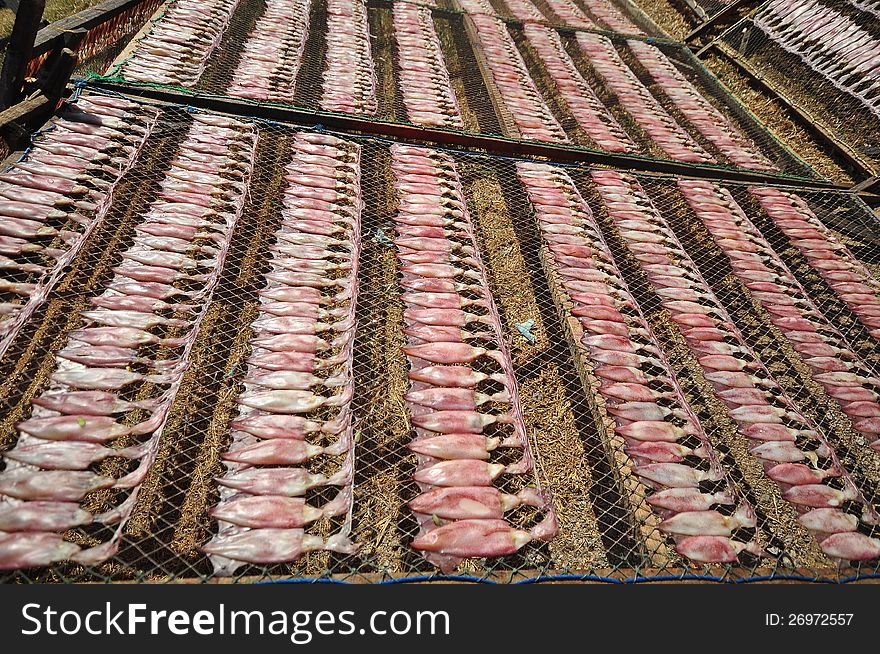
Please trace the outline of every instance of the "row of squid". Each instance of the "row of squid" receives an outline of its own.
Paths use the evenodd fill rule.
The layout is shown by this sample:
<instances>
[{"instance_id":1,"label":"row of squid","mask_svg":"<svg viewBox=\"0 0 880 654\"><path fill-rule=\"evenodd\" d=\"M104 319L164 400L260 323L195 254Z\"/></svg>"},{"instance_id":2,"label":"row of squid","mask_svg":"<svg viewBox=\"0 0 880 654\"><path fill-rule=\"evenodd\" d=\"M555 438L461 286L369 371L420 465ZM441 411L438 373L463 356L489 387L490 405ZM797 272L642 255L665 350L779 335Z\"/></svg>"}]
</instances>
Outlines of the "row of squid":
<instances>
[{"instance_id":1,"label":"row of squid","mask_svg":"<svg viewBox=\"0 0 880 654\"><path fill-rule=\"evenodd\" d=\"M677 238L634 178L616 172L594 171L591 176L614 224L683 336L706 378L727 408L740 434L750 442L749 453L762 462L766 475L780 487L783 497L797 509L800 522L815 536L824 554L842 560L872 559L880 555L880 541L857 531L861 523L867 530L877 523L878 515L842 465L835 450L821 430L801 412L750 347ZM772 287L758 292L768 304L777 300ZM688 188L691 203L706 203L697 192ZM731 541L729 545L734 550L751 545ZM696 486L701 480L693 478L684 485ZM745 271L760 268L746 264Z\"/></svg>"},{"instance_id":2,"label":"row of squid","mask_svg":"<svg viewBox=\"0 0 880 654\"><path fill-rule=\"evenodd\" d=\"M101 222L111 202L115 185L133 162L154 124L158 112L120 99L98 96L82 97L36 136L25 157L0 174L0 291L4 295L0 307L0 356L4 353L16 334L57 283L88 237Z\"/></svg>"},{"instance_id":3,"label":"row of squid","mask_svg":"<svg viewBox=\"0 0 880 654\"><path fill-rule=\"evenodd\" d=\"M526 38L550 74L561 99L565 102L578 125L600 149L612 152L635 152L637 147L581 75L565 48L557 30L538 25L527 24L523 27Z\"/></svg>"},{"instance_id":4,"label":"row of squid","mask_svg":"<svg viewBox=\"0 0 880 654\"><path fill-rule=\"evenodd\" d=\"M135 81L195 85L236 7L231 1L196 7L188 0L179 0L138 44L132 57L121 66L121 74ZM229 95L261 101L292 102L308 34L312 0L271 0L249 35L228 91ZM398 63L398 82L409 122L435 127L463 128L463 124L430 9L404 2L393 5L392 12ZM488 0L467 0L461 4L476 27L477 38L491 76L509 115L504 117L515 137L564 143L569 140L534 83L504 22L494 17ZM376 74L372 57L367 8L362 1L330 0L327 5L326 52L319 106L326 111L372 115L377 111ZM581 128L599 149L614 152L636 152L638 148L579 72L555 29L539 25L541 13L529 0L519 0L509 5L523 21L526 38L546 67L560 96ZM667 111L627 66L608 37L581 31L576 36L578 47L633 121L669 157L686 162L709 163L714 160ZM731 164L772 171L773 166L721 112L714 108L655 45L633 40L627 42L633 53L682 114ZM554 0L549 5L567 24L589 29L597 26L572 0ZM639 33L624 16L602 0L595 0L590 12L600 11L612 29L627 27L627 33ZM185 70L177 70L172 61L185 62ZM201 27L189 35L193 21Z\"/></svg>"},{"instance_id":5,"label":"row of squid","mask_svg":"<svg viewBox=\"0 0 880 654\"><path fill-rule=\"evenodd\" d=\"M839 10L817 1L772 0L757 13L753 20L776 44L803 60L805 64L840 90L858 99L873 113L880 115L880 39Z\"/></svg>"},{"instance_id":6,"label":"row of squid","mask_svg":"<svg viewBox=\"0 0 880 654\"><path fill-rule=\"evenodd\" d=\"M568 140L565 133L544 101L528 72L526 65L506 27L505 23L488 15L478 14L471 17L475 27L480 49L484 54L491 77L510 116L511 126L521 138L541 141L564 142Z\"/></svg>"},{"instance_id":7,"label":"row of squid","mask_svg":"<svg viewBox=\"0 0 880 654\"><path fill-rule=\"evenodd\" d=\"M571 0L546 0L548 6L553 13L560 18L560 24L579 29L592 29L596 27L592 20Z\"/></svg>"},{"instance_id":8,"label":"row of squid","mask_svg":"<svg viewBox=\"0 0 880 654\"><path fill-rule=\"evenodd\" d=\"M759 151L719 110L715 108L673 64L659 48L643 41L631 40L626 43L637 59L685 118L699 131L702 136L720 151L733 164L747 168L766 170L774 170L773 166Z\"/></svg>"},{"instance_id":9,"label":"row of squid","mask_svg":"<svg viewBox=\"0 0 880 654\"><path fill-rule=\"evenodd\" d=\"M595 20L589 16L573 0L547 0L547 4L553 15L550 19L538 8L532 0L504 0L503 4L507 9L506 13L527 25L533 23L551 23L579 29L605 29L630 34L642 34L641 30L629 19L610 0L584 0L583 4ZM493 15L497 13L488 0L463 0L459 2L468 13Z\"/></svg>"},{"instance_id":10,"label":"row of squid","mask_svg":"<svg viewBox=\"0 0 880 654\"><path fill-rule=\"evenodd\" d=\"M537 8L531 0L505 0L505 4L510 14L515 18L527 25L537 22L544 22L547 20L543 13Z\"/></svg>"},{"instance_id":11,"label":"row of squid","mask_svg":"<svg viewBox=\"0 0 880 654\"><path fill-rule=\"evenodd\" d=\"M308 33L311 0L267 0L265 11L249 34L241 56L241 60L232 77L228 92L232 96L262 101L290 101L294 95L296 79L300 69Z\"/></svg>"},{"instance_id":12,"label":"row of squid","mask_svg":"<svg viewBox=\"0 0 880 654\"><path fill-rule=\"evenodd\" d=\"M422 492L408 504L419 520L420 530L411 546L426 553L426 558L446 572L454 569L462 558L499 556L513 553L534 539L549 540L557 533L555 516L539 486L522 488L516 495L501 492L493 483L502 475L534 476L534 462L523 419L510 357L505 345L500 318L492 297L454 162L442 152L397 145L392 147L392 167L400 203L395 226L407 345L403 348L409 362L410 389L405 400L416 435L407 447L417 454L418 462L414 478ZM529 530L514 527L503 515L524 503L547 511L547 516ZM512 449L516 452L514 463L491 462L493 455Z\"/></svg>"},{"instance_id":13,"label":"row of squid","mask_svg":"<svg viewBox=\"0 0 880 654\"><path fill-rule=\"evenodd\" d=\"M596 19L598 27L606 29L610 31L631 34L641 35L644 32L620 10L611 2L604 0L582 0L589 11Z\"/></svg>"},{"instance_id":14,"label":"row of squid","mask_svg":"<svg viewBox=\"0 0 880 654\"><path fill-rule=\"evenodd\" d=\"M667 155L674 159L694 163L711 163L711 157L666 111L653 95L645 88L619 55L613 43L608 37L596 33L579 32L576 37L579 46L596 73L613 93L635 122Z\"/></svg>"},{"instance_id":15,"label":"row of squid","mask_svg":"<svg viewBox=\"0 0 880 654\"><path fill-rule=\"evenodd\" d=\"M320 107L327 111L349 113L374 114L377 108L376 93L376 78L372 58L367 8L363 0L327 0L326 53Z\"/></svg>"},{"instance_id":16,"label":"row of squid","mask_svg":"<svg viewBox=\"0 0 880 654\"><path fill-rule=\"evenodd\" d=\"M609 38L596 33L578 32L575 37L578 47L597 75L602 80L637 126L670 158L696 163L711 163L713 158L666 110L624 61ZM549 74L556 90L578 125L598 148L612 152L637 152L638 147L598 97L569 55L559 34L555 29L529 22L522 27L527 43L534 51ZM504 25L485 15L473 15L473 19L492 77L520 137L551 141L567 141L566 136L533 83L514 43ZM627 44L638 62L643 66L688 122L728 160L735 165L770 171L774 167L758 150L722 113L712 106L655 45L631 39Z\"/></svg>"},{"instance_id":17,"label":"row of squid","mask_svg":"<svg viewBox=\"0 0 880 654\"><path fill-rule=\"evenodd\" d=\"M880 18L880 0L853 0L851 4L859 10L873 15Z\"/></svg>"},{"instance_id":18,"label":"row of squid","mask_svg":"<svg viewBox=\"0 0 880 654\"><path fill-rule=\"evenodd\" d=\"M702 426L689 405L662 348L628 288L586 202L563 170L548 165L520 163L516 168L536 214L549 265L549 272L571 303L568 313L580 326L579 344L583 349L583 359L598 380L597 393L618 437L622 437L635 474L654 491L646 500L663 518L658 528L673 537L677 552L696 562L713 563L734 561L743 549L760 554L760 546L729 539L735 529L756 527L755 514L742 492L726 474ZM620 200L608 200L608 209L631 212ZM713 484L712 492L701 490L700 485Z\"/></svg>"},{"instance_id":19,"label":"row of squid","mask_svg":"<svg viewBox=\"0 0 880 654\"><path fill-rule=\"evenodd\" d=\"M440 42L435 29L430 8L403 3L395 3L393 7L393 22L399 62L399 83L408 119L413 123L430 126L462 128L463 124L457 100L452 88L447 68L444 61Z\"/></svg>"},{"instance_id":20,"label":"row of squid","mask_svg":"<svg viewBox=\"0 0 880 654\"><path fill-rule=\"evenodd\" d=\"M869 446L880 453L880 382L870 365L857 354L844 336L817 307L791 272L728 192L708 182L680 181L679 187L686 200L729 259L733 272L770 315L770 320L785 336L810 368L813 376L851 419L855 429L868 437ZM872 288L858 289L873 294Z\"/></svg>"},{"instance_id":21,"label":"row of squid","mask_svg":"<svg viewBox=\"0 0 880 654\"><path fill-rule=\"evenodd\" d=\"M154 21L150 29L137 41L129 57L112 72L135 82L192 86L196 84L207 66L210 56L219 45L233 14L238 6L240 0L175 0L161 16Z\"/></svg>"},{"instance_id":22,"label":"row of squid","mask_svg":"<svg viewBox=\"0 0 880 654\"><path fill-rule=\"evenodd\" d=\"M775 226L779 229L857 318L873 338L880 340L880 284L871 273L812 211L803 199L792 193L776 189L760 188L750 189Z\"/></svg>"},{"instance_id":23,"label":"row of squid","mask_svg":"<svg viewBox=\"0 0 880 654\"><path fill-rule=\"evenodd\" d=\"M17 425L20 435L15 447L3 454L7 466L0 475L0 569L39 566L66 559L93 566L116 553L141 487L151 469L165 424L190 362L190 354L222 271L234 228L241 215L258 137L252 126L219 116L193 114L193 123L159 185L156 199L148 206L103 291L88 298L92 307L80 313L81 326L68 334L67 341L56 355L56 367L47 389L32 400L32 417ZM96 530L85 548L63 539L65 530L94 523L112 531ZM111 488L113 495L100 512L85 509L82 503L89 492Z\"/></svg>"},{"instance_id":24,"label":"row of squid","mask_svg":"<svg viewBox=\"0 0 880 654\"><path fill-rule=\"evenodd\" d=\"M232 443L222 456L227 472L216 480L220 487L220 501L210 512L220 527L213 539L203 546L219 574L230 574L243 563L268 564L295 561L305 552L323 549L348 554L356 549L348 538L350 517L335 535L322 537L306 532L313 522L349 513L352 497L354 443L350 403L354 386L352 371L361 233L360 146L329 135L300 133L292 139L293 158L283 171L286 183L280 225L270 250L270 266L259 299L241 392L236 399L241 409L231 425ZM346 458L330 477L309 469L317 456ZM318 507L306 502L307 492L320 488L330 488L336 497Z\"/></svg>"}]
</instances>

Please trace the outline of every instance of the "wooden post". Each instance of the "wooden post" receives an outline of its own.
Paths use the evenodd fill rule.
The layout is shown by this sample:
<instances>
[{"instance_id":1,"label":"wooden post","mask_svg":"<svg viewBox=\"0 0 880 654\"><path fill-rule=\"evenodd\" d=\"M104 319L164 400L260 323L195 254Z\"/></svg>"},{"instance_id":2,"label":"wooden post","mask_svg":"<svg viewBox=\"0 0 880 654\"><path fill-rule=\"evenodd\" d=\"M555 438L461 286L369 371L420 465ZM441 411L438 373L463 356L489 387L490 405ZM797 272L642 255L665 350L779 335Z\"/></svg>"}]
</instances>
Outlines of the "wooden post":
<instances>
[{"instance_id":1,"label":"wooden post","mask_svg":"<svg viewBox=\"0 0 880 654\"><path fill-rule=\"evenodd\" d=\"M39 28L45 6L45 0L22 0L14 24L13 29L6 48L6 53L0 73L0 104L3 108L8 107L18 102L23 97L24 77L27 66L30 60L37 32Z\"/></svg>"},{"instance_id":2,"label":"wooden post","mask_svg":"<svg viewBox=\"0 0 880 654\"><path fill-rule=\"evenodd\" d=\"M64 35L63 47L52 52L43 64L39 77L38 86L50 100L60 96L78 63L78 59L76 55L77 50L87 34L87 30L81 28L72 30Z\"/></svg>"},{"instance_id":3,"label":"wooden post","mask_svg":"<svg viewBox=\"0 0 880 654\"><path fill-rule=\"evenodd\" d=\"M53 51L42 67L37 85L41 93L47 100L46 104L29 116L25 124L26 128L37 128L50 118L58 106L65 92L67 84L79 61L75 52L88 32L84 29L76 29L64 35L64 47Z\"/></svg>"}]
</instances>

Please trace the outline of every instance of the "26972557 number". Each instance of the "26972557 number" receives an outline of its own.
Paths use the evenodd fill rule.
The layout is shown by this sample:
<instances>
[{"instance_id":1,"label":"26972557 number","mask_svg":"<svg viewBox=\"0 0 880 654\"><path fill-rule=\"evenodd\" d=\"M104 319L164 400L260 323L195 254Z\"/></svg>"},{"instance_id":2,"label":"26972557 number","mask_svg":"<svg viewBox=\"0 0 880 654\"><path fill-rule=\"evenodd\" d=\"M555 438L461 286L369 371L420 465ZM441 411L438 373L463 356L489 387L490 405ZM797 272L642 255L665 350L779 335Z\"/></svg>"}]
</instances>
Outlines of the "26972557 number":
<instances>
[{"instance_id":1,"label":"26972557 number","mask_svg":"<svg viewBox=\"0 0 880 654\"><path fill-rule=\"evenodd\" d=\"M768 613L765 616L765 625L770 627L779 626L813 626L822 627L847 626L851 625L854 617L854 613L790 613L786 614Z\"/></svg>"}]
</instances>

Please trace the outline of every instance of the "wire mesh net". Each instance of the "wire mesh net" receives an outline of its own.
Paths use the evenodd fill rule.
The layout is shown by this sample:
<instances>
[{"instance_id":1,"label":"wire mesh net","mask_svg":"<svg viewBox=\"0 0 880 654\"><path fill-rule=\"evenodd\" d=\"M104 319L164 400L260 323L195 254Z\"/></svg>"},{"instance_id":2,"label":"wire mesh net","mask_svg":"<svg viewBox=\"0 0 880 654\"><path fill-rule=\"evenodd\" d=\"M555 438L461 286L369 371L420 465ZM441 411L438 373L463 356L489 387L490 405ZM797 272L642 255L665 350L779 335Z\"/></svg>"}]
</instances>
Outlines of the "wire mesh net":
<instances>
[{"instance_id":1,"label":"wire mesh net","mask_svg":"<svg viewBox=\"0 0 880 654\"><path fill-rule=\"evenodd\" d=\"M599 74L575 32L501 21L482 14L471 16L441 8L427 8L403 2L372 1L351 16L328 10L327 0L317 0L279 14L275 3L241 3L235 10L225 9L228 26L220 40L208 41L173 65L151 62L151 47L139 37L102 78L126 83L164 86L195 95L223 96L302 109L352 114L359 117L439 129L453 129L516 140L527 139L561 142L590 150L620 152L609 146L601 125L612 117L633 144L627 151L634 156L686 161L722 169L744 167L797 178L815 178L817 174L782 144L700 64L685 46L650 40L631 40L616 34L595 32L595 38L605 40L613 65L606 75ZM333 25L341 19L355 26L351 49L328 48L328 39L335 39ZM507 88L504 68L512 62L517 64L525 91ZM580 106L580 93L572 96L573 85L598 99L590 108ZM551 43L535 43L535 29L548 33ZM146 37L154 40L164 21L160 16ZM414 49L407 42L413 40L431 45ZM683 83L687 87L683 96L674 90ZM522 92L532 96L524 109ZM505 56L491 55L494 46ZM280 25L274 16L287 16Z\"/></svg>"},{"instance_id":2,"label":"wire mesh net","mask_svg":"<svg viewBox=\"0 0 880 654\"><path fill-rule=\"evenodd\" d=\"M486 284L497 313L505 350L534 464L524 474L502 473L494 487L513 497L534 484L547 491L550 507L514 506L503 517L527 542L511 554L463 558L449 573L500 582L575 574L621 579L693 574L739 580L768 575L837 579L878 573L876 517L880 459L871 414L859 415L836 384L852 389L861 408L875 398L878 349L875 312L880 257L875 217L857 196L845 193L700 182L642 174L617 177L581 166L556 166L457 150L406 149L382 139L340 134L336 147L360 157L339 191L343 207L359 207L357 267L324 272L337 289L356 271L357 290L350 384L324 395L338 398L349 388L354 473L337 487L319 483L303 489L306 507L327 507L340 489L351 488L350 513L321 513L298 538L326 544L342 529L359 548L356 554L324 547L276 564L237 564L224 571L234 580L331 578L359 582L438 575L438 568L411 545L422 531L447 522L436 515L421 523L407 505L424 490L413 478L424 462L410 448L419 414L408 397L413 359L402 349L412 343L404 258L413 255L398 233L409 191L395 163L421 154L446 166L441 176L460 182L461 203L448 199L446 218L471 224L475 249L467 255L480 261L486 276L458 277L472 286ZM290 187L304 180L281 172L293 163L293 143L311 133L319 143L330 135L289 125L214 116L180 107L164 107L133 162L112 188L105 213L77 254L11 339L0 363L3 381L0 447L7 453L0 476L4 511L26 492L8 480L22 471L20 422L47 414L32 403L58 390L73 331L95 326L94 299L107 296L127 258L144 244L144 227L174 179L174 167L204 125L233 125L242 135L227 147L237 165L223 169L224 191L214 198L235 215L227 230L217 223L204 253L226 252L209 275L175 278L173 288L194 294L199 316L161 432L127 433L106 442L113 448L149 446L149 458L137 451L92 462L86 470L111 480L128 479L148 461L136 483L86 492L79 506L95 518L63 532L67 558L89 552L83 563L65 561L3 572L3 581L209 580L215 577L215 565L201 548L218 536L218 518L211 512L224 497L219 481L236 469L224 456L237 441L235 422L254 358L262 298L281 243ZM684 411L702 440L682 439L681 450L654 445L637 451L614 393L633 389L602 384L600 353L578 312L584 293L595 291L600 278L625 319L627 339L653 355L638 364L664 398L657 407L675 434ZM794 430L795 441L770 452L747 434L730 396L713 383L714 364L682 319L683 307L671 301L676 275L688 276L715 325L768 392L769 422ZM718 536L697 542L659 499L685 492L712 500ZM138 361L168 359L185 329L167 320L146 330L161 342L137 346ZM737 262L755 251L778 284L785 284L796 303L785 302L744 274ZM740 253L705 203L710 194L721 194L750 245ZM165 387L139 363L128 369L138 377L118 393L126 403L151 399ZM590 247L597 277L572 285L570 257L586 256L573 247ZM315 453L302 465L311 474L331 477L340 471L340 457ZM832 354L801 349L803 325L778 318L807 318ZM784 480L805 470L816 477L812 499L799 497ZM637 211L661 239L636 240L628 223ZM830 252L811 244L791 212L819 231ZM559 529L547 539L530 537L550 510ZM126 412L125 425L141 425L151 415L147 404ZM489 464L514 464L510 448L491 449ZM488 320L477 306L465 330L485 330ZM681 271L655 275L660 255L673 259ZM687 468L650 468L659 452ZM567 207L577 222L553 221L555 205ZM332 422L337 414L320 407L307 416ZM566 224L579 225L577 246L567 240ZM496 374L495 363L479 360L473 370ZM688 474L682 489L663 475ZM851 534L832 544L823 530ZM547 181L565 190L563 196L547 195ZM493 381L483 381L477 391L498 393ZM810 509L839 506L830 517ZM480 433L504 436L497 423ZM318 434L311 442L325 446L334 441ZM846 523L845 530L822 522L832 518ZM825 369L857 376L823 377ZM784 462L804 467L769 471Z\"/></svg>"},{"instance_id":3,"label":"wire mesh net","mask_svg":"<svg viewBox=\"0 0 880 654\"><path fill-rule=\"evenodd\" d=\"M806 113L814 123L825 128L837 137L872 168L877 169L880 153L873 137L880 129L880 111L877 106L878 93L876 74L860 60L863 52L877 52L878 29L876 16L847 2L808 3L798 12L792 13L787 5L777 2L768 2L752 15L735 24L720 37L718 43L724 52L736 57ZM822 34L817 30L827 30L830 25L835 31Z\"/></svg>"}]
</instances>

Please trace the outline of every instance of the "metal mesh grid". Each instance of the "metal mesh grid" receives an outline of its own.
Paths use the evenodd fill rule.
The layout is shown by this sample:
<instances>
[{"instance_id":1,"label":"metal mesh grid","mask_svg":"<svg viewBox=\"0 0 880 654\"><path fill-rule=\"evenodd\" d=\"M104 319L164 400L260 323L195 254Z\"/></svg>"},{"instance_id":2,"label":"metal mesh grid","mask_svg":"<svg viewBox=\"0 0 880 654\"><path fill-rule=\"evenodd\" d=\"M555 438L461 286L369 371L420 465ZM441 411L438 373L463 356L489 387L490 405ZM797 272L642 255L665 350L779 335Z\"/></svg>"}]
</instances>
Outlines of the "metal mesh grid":
<instances>
[{"instance_id":1,"label":"metal mesh grid","mask_svg":"<svg viewBox=\"0 0 880 654\"><path fill-rule=\"evenodd\" d=\"M461 113L465 131L517 140L523 137L511 117L517 111L509 109L490 72L484 54L467 17L458 12L432 8L433 25L457 105L449 110ZM705 69L686 47L659 41L650 41L720 114L734 132L740 134L783 176L815 178L817 174L785 147ZM352 105L356 115L380 121L426 124L424 120L410 115L401 88L400 53L394 33L393 2L378 0L369 3L367 14L371 45L370 60L359 74L365 84L375 76L376 111L371 102ZM279 80L269 102L312 111L328 107L323 90L327 75L327 5L323 0L312 2L306 42L293 92L282 93L287 83ZM177 90L198 95L226 96L236 68L241 64L248 37L264 12L265 3L246 3L239 6L217 50L196 85ZM558 99L560 95L552 74L516 24L508 24L509 36L527 60L529 73L541 92L540 100L555 112L573 146L603 152L603 148L583 133L569 107ZM676 159L653 141L633 119L622 102L593 71L590 63L578 48L573 33L564 29L560 35L580 74L638 145L635 155L663 159ZM692 136L710 152L704 164L721 169L739 167L729 157L707 143L692 119L685 118L663 87L636 60L624 37L607 33L622 58L638 79L638 84L671 115L673 121ZM120 74L115 67L107 75ZM445 120L434 124L443 127Z\"/></svg>"},{"instance_id":2,"label":"metal mesh grid","mask_svg":"<svg viewBox=\"0 0 880 654\"><path fill-rule=\"evenodd\" d=\"M549 543L531 542L512 556L464 561L454 573L489 580L513 580L568 573L623 578L694 574L745 580L766 574L831 579L878 573L878 559L838 566L821 553L807 530L797 522L793 505L781 498L731 420L612 220L585 166L565 167L590 209L626 284L663 348L688 402L711 440L729 478L740 487L757 514L757 526L734 531L739 542L761 541L765 556L742 552L733 565L698 565L675 553L674 541L657 528L660 518L645 500L650 491L636 478L599 405L589 358L572 338L568 305L557 286L528 196L517 177L516 160L452 151L512 360L527 430L533 442L542 483L552 494L560 531ZM218 500L215 478L224 471L219 457L231 441L228 427L240 387L257 296L268 268L267 249L278 226L284 180L274 172L287 164L294 127L256 122L259 139L248 197L203 322L151 470L124 531L119 552L94 568L61 562L49 568L4 572L4 581L175 580L212 578L211 564L198 549L217 528L206 512ZM239 567L233 580L328 577L360 582L437 573L409 544L419 528L404 504L414 496L415 456L405 447L412 430L401 400L406 378L396 249L388 243L397 209L388 140L345 136L361 146L363 211L352 406L356 445L352 539L362 545L355 556L313 551L293 564ZM0 365L4 377L1 444L6 451L17 441L16 423L30 415L30 399L44 390L67 334L83 323L78 313L106 285L191 124L191 112L167 107L137 161L115 190L110 211L65 276L15 340ZM867 500L876 507L878 455L827 394L731 270L729 261L686 206L675 178L633 175L669 224L749 344L802 413L819 427ZM719 182L741 206L825 317L868 365L877 365L878 346L861 321L758 206L749 186ZM796 191L839 240L877 277L876 218L855 196L831 191ZM86 544L101 531L89 526L68 532L67 539ZM87 506L114 501L104 490L87 497ZM96 465L104 472L121 474L117 460ZM860 532L876 537L870 524L859 522ZM843 507L855 517L861 508L848 502Z\"/></svg>"},{"instance_id":3,"label":"metal mesh grid","mask_svg":"<svg viewBox=\"0 0 880 654\"><path fill-rule=\"evenodd\" d=\"M757 21L772 3L767 3L754 14L741 20L724 33L716 42L724 53L741 61L809 115L813 122L822 126L837 137L871 167L876 169L880 160L880 152L873 137L880 129L880 116L876 107L870 108L869 103L876 103L876 83L869 73L859 73L852 69L833 69L825 74L817 70L817 66L844 61L842 53L835 53L812 60L784 47L777 37L770 34ZM879 37L876 18L855 8L848 2L816 3L818 8L836 11L875 39ZM788 28L782 25L780 33L785 33ZM816 45L807 43L807 51Z\"/></svg>"}]
</instances>

